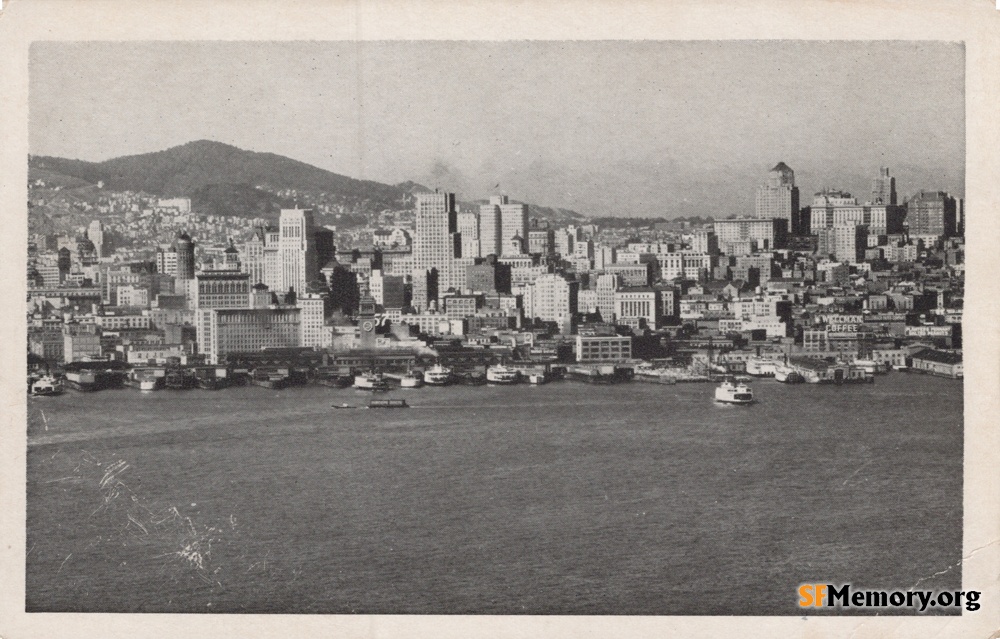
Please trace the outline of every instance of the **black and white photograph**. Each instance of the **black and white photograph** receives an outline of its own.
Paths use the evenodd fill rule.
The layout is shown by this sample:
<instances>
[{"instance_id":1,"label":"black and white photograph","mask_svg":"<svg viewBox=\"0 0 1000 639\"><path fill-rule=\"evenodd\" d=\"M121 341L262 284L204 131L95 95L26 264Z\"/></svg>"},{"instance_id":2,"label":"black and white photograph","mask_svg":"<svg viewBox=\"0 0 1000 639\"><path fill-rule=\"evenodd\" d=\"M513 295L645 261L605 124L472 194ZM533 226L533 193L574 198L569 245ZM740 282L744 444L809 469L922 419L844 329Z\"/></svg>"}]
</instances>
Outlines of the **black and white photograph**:
<instances>
[{"instance_id":1,"label":"black and white photograph","mask_svg":"<svg viewBox=\"0 0 1000 639\"><path fill-rule=\"evenodd\" d=\"M26 199L7 215L24 228L23 243L9 251L10 273L26 273L24 325L6 341L26 341L27 383L11 400L25 406L13 440L24 465L23 612L341 615L776 617L806 625L824 617L913 617L946 629L949 618L996 617L996 581L973 583L967 573L969 393L983 385L965 377L964 353L984 340L966 321L966 222L994 215L997 202L967 194L970 47L963 39L819 39L808 39L506 38L278 39L38 38L26 49Z\"/></svg>"}]
</instances>

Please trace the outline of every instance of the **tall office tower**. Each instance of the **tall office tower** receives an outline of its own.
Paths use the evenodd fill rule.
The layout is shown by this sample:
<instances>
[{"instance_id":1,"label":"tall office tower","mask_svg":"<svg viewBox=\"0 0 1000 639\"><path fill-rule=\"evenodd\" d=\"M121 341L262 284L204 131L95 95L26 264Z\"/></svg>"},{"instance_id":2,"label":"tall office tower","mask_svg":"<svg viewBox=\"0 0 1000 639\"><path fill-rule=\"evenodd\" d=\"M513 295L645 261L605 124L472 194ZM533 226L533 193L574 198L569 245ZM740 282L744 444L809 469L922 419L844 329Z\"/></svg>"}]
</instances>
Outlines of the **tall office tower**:
<instances>
[{"instance_id":1,"label":"tall office tower","mask_svg":"<svg viewBox=\"0 0 1000 639\"><path fill-rule=\"evenodd\" d=\"M559 274L544 274L539 276L531 286L531 304L533 316L543 321L549 321L557 323L561 333L568 334L572 332L572 315L577 312L577 295L579 287L579 283L575 281L569 281Z\"/></svg>"},{"instance_id":2,"label":"tall office tower","mask_svg":"<svg viewBox=\"0 0 1000 639\"><path fill-rule=\"evenodd\" d=\"M817 254L822 255L831 255L836 260L842 262L859 263L864 261L867 244L868 229L864 225L856 224L836 226L826 229L819 229L814 233L817 237Z\"/></svg>"},{"instance_id":3,"label":"tall office tower","mask_svg":"<svg viewBox=\"0 0 1000 639\"><path fill-rule=\"evenodd\" d=\"M554 233L554 241L555 251L561 258L568 259L574 255L575 247L575 243L579 238L578 234L573 226L565 229L557 229Z\"/></svg>"},{"instance_id":4,"label":"tall office tower","mask_svg":"<svg viewBox=\"0 0 1000 639\"><path fill-rule=\"evenodd\" d=\"M889 176L889 169L886 167L880 167L879 172L879 176L872 180L872 204L890 205L893 206L897 205L897 195L896 191L895 178Z\"/></svg>"},{"instance_id":5,"label":"tall office tower","mask_svg":"<svg viewBox=\"0 0 1000 639\"><path fill-rule=\"evenodd\" d=\"M617 274L609 273L598 275L595 285L597 300L597 307L604 322L614 322L615 300L615 293L620 287L620 279Z\"/></svg>"},{"instance_id":6,"label":"tall office tower","mask_svg":"<svg viewBox=\"0 0 1000 639\"><path fill-rule=\"evenodd\" d=\"M195 271L194 243L188 233L180 232L175 240L173 247L177 254L176 271L175 275L178 280L193 280Z\"/></svg>"},{"instance_id":7,"label":"tall office tower","mask_svg":"<svg viewBox=\"0 0 1000 639\"><path fill-rule=\"evenodd\" d=\"M105 235L102 223L98 220L93 220L89 225L86 233L87 237L94 245L96 257L100 258L107 257L105 243Z\"/></svg>"},{"instance_id":8,"label":"tall office tower","mask_svg":"<svg viewBox=\"0 0 1000 639\"><path fill-rule=\"evenodd\" d=\"M252 237L242 244L241 265L241 269L248 274L251 285L255 285L259 283L263 283L265 279L264 266L265 231L261 226L254 229Z\"/></svg>"},{"instance_id":9,"label":"tall office tower","mask_svg":"<svg viewBox=\"0 0 1000 639\"><path fill-rule=\"evenodd\" d=\"M480 206L479 221L480 256L484 257L492 254L498 256L503 255L502 232L502 217L501 206L507 205L507 196L491 196L489 204Z\"/></svg>"},{"instance_id":10,"label":"tall office tower","mask_svg":"<svg viewBox=\"0 0 1000 639\"><path fill-rule=\"evenodd\" d=\"M424 273L436 268L438 276L438 288L442 292L453 286L459 289L464 283L465 272L459 273L461 281L456 281L452 261L461 255L460 236L457 231L457 214L455 208L455 194L434 192L417 194L415 228L412 252L414 271ZM435 299L432 295L427 301Z\"/></svg>"},{"instance_id":11,"label":"tall office tower","mask_svg":"<svg viewBox=\"0 0 1000 639\"><path fill-rule=\"evenodd\" d=\"M279 249L279 244L280 232L278 228L270 227L264 231L263 261L264 277L262 281L272 292L284 292L282 289L282 279L281 256Z\"/></svg>"},{"instance_id":12,"label":"tall office tower","mask_svg":"<svg viewBox=\"0 0 1000 639\"><path fill-rule=\"evenodd\" d=\"M278 254L278 265L280 269L280 283L276 290L280 294L292 289L299 294L308 292L309 285L319 280L319 268L315 240L315 230L312 210L294 209L283 209L280 214L279 223Z\"/></svg>"},{"instance_id":13,"label":"tall office tower","mask_svg":"<svg viewBox=\"0 0 1000 639\"><path fill-rule=\"evenodd\" d=\"M956 200L947 193L939 191L921 191L907 202L907 218L910 236L936 236L953 237L956 233L957 209Z\"/></svg>"},{"instance_id":14,"label":"tall office tower","mask_svg":"<svg viewBox=\"0 0 1000 639\"><path fill-rule=\"evenodd\" d=\"M691 250L696 253L715 255L719 254L719 239L714 230L700 230L692 233L691 246Z\"/></svg>"},{"instance_id":15,"label":"tall office tower","mask_svg":"<svg viewBox=\"0 0 1000 639\"><path fill-rule=\"evenodd\" d=\"M793 235L799 235L801 230L794 225L799 207L799 190L794 184L794 173L784 162L779 162L769 173L767 184L763 185L758 188L756 199L756 214L758 218L787 220L789 229Z\"/></svg>"},{"instance_id":16,"label":"tall office tower","mask_svg":"<svg viewBox=\"0 0 1000 639\"><path fill-rule=\"evenodd\" d=\"M176 248L172 246L165 248L161 247L156 248L156 268L158 273L175 276L177 272L177 253Z\"/></svg>"},{"instance_id":17,"label":"tall office tower","mask_svg":"<svg viewBox=\"0 0 1000 639\"><path fill-rule=\"evenodd\" d=\"M526 253L526 246L528 235L528 208L526 204L506 203L499 205L501 225L500 238L502 255L520 255Z\"/></svg>"},{"instance_id":18,"label":"tall office tower","mask_svg":"<svg viewBox=\"0 0 1000 639\"><path fill-rule=\"evenodd\" d=\"M481 256L480 252L479 235L479 216L474 212L461 212L457 214L457 228L461 236L462 249L461 254L464 258L476 258Z\"/></svg>"},{"instance_id":19,"label":"tall office tower","mask_svg":"<svg viewBox=\"0 0 1000 639\"><path fill-rule=\"evenodd\" d=\"M297 296L296 305L300 310L300 345L304 347L323 348L331 345L332 334L324 329L326 310L329 304L327 293L305 293Z\"/></svg>"}]
</instances>

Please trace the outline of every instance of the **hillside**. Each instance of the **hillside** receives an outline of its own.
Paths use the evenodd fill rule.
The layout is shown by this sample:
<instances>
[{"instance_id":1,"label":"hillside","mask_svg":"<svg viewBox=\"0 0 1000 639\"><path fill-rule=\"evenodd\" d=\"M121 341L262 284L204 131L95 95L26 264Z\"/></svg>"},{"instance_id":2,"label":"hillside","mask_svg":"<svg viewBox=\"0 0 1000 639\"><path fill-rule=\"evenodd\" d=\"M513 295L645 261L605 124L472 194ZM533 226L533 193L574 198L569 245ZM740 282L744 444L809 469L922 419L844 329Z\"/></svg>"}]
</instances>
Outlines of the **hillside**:
<instances>
[{"instance_id":1,"label":"hillside","mask_svg":"<svg viewBox=\"0 0 1000 639\"><path fill-rule=\"evenodd\" d=\"M248 151L218 142L200 140L161 151L95 162L47 156L29 156L30 175L51 185L62 184L68 187L102 184L105 190L142 192L163 197L190 197L196 213L253 217L274 217L281 208L296 203L325 211L353 215L369 215L386 209L395 210L412 208L415 194L430 191L422 185L409 181L394 185L351 178L276 154ZM572 219L582 217L571 211L529 205L533 216L555 220Z\"/></svg>"}]
</instances>

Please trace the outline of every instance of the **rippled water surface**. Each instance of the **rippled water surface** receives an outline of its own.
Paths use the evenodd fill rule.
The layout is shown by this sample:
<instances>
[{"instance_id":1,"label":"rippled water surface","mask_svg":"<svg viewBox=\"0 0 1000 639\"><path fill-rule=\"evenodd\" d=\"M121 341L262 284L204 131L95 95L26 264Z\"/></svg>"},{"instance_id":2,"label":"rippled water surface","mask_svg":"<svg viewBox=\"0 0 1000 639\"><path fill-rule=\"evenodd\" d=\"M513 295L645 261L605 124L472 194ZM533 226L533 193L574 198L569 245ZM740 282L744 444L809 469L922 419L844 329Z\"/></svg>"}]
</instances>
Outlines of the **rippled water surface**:
<instances>
[{"instance_id":1,"label":"rippled water surface","mask_svg":"<svg viewBox=\"0 0 1000 639\"><path fill-rule=\"evenodd\" d=\"M962 383L896 372L865 386L786 386L768 380L753 383L759 403L748 408L713 405L711 384L590 386L565 381L540 387L460 387L396 390L384 396L408 398L409 410L332 410L331 403L366 404L369 394L311 386L272 392L258 387L142 393L131 389L28 399L26 607L29 611L584 614L801 614L795 589L802 582L848 583L867 588L959 588L962 520Z\"/></svg>"}]
</instances>

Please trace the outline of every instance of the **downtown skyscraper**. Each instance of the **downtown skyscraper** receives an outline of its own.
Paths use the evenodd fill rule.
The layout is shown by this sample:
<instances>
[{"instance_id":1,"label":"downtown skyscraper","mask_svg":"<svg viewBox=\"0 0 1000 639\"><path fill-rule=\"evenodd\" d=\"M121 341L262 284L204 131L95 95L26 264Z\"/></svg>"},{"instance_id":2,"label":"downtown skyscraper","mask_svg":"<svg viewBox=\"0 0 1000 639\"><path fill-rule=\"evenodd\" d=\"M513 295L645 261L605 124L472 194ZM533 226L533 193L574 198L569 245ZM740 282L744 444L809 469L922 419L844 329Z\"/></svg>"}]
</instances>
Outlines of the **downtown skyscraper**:
<instances>
[{"instance_id":1,"label":"downtown skyscraper","mask_svg":"<svg viewBox=\"0 0 1000 639\"><path fill-rule=\"evenodd\" d=\"M782 219L787 220L788 228L792 234L798 234L799 230L797 222L799 209L799 191L794 182L794 171L783 162L779 162L769 173L767 183L759 187L756 196L756 217L766 219Z\"/></svg>"},{"instance_id":2,"label":"downtown skyscraper","mask_svg":"<svg viewBox=\"0 0 1000 639\"><path fill-rule=\"evenodd\" d=\"M277 259L278 276L273 279L279 284L278 291L285 292L292 289L299 294L307 292L309 285L319 280L319 267L315 241L315 228L312 210L294 209L283 209L280 214Z\"/></svg>"},{"instance_id":3,"label":"downtown skyscraper","mask_svg":"<svg viewBox=\"0 0 1000 639\"><path fill-rule=\"evenodd\" d=\"M464 284L465 272L459 273L453 261L461 256L461 237L457 229L457 216L454 193L419 193L416 198L415 231L412 247L414 287L414 306L420 308L436 297L434 290L446 290L450 287L460 287ZM436 288L432 281L435 277L431 272L436 272Z\"/></svg>"},{"instance_id":4,"label":"downtown skyscraper","mask_svg":"<svg viewBox=\"0 0 1000 639\"><path fill-rule=\"evenodd\" d=\"M480 254L484 256L492 254L498 256L519 255L525 252L528 233L528 209L526 204L509 203L507 196L497 195L490 198L489 204L481 205L479 217L480 229Z\"/></svg>"}]
</instances>

